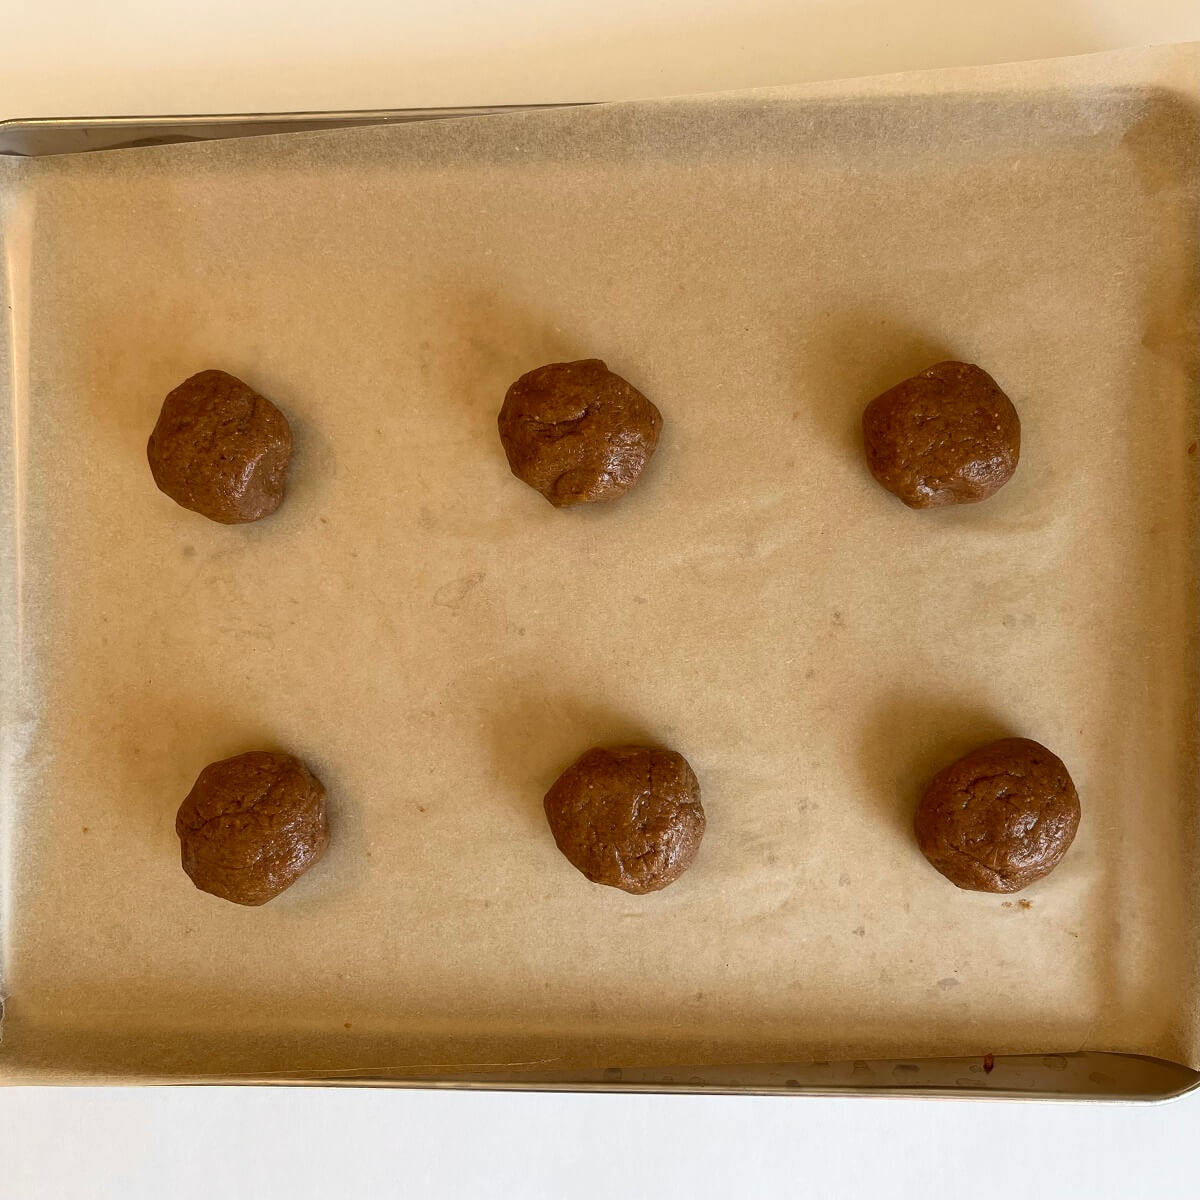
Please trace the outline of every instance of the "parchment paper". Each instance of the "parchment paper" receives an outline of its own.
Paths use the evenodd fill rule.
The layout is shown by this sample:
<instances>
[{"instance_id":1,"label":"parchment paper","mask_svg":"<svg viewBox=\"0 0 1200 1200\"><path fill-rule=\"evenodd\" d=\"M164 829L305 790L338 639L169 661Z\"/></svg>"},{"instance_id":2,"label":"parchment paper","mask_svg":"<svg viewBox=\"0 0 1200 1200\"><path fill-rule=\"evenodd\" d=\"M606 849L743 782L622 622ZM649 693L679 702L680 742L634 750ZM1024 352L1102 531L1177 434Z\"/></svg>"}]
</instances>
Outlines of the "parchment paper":
<instances>
[{"instance_id":1,"label":"parchment paper","mask_svg":"<svg viewBox=\"0 0 1200 1200\"><path fill-rule=\"evenodd\" d=\"M9 1071L212 1073L525 1064L724 1062L1115 1049L1200 1064L1197 1011L1195 50L1170 50L501 117L28 161L5 196L16 476L12 520L21 646L8 716L7 833L4 1063ZM974 744L1006 733L1036 737L1065 758L1082 796L1082 829L1060 868L1016 899L959 892L923 861L910 834L914 802L929 775ZM665 892L640 898L588 884L557 852L540 809L546 787L588 745L635 739L666 743L688 756L702 783L709 828L696 867ZM179 868L174 811L208 761L259 746L304 756L330 789L334 840L325 862L265 909L241 909L194 890ZM507 384L536 364L597 355L656 401L666 420L661 451L632 495L594 510L557 511L509 475L494 424ZM986 505L912 513L871 481L858 444L861 408L883 387L948 356L981 363L1013 397L1023 420L1022 462L1014 481ZM164 394L190 373L215 365L243 377L287 411L298 439L286 505L261 525L226 529L178 508L153 488L143 449Z\"/></svg>"}]
</instances>

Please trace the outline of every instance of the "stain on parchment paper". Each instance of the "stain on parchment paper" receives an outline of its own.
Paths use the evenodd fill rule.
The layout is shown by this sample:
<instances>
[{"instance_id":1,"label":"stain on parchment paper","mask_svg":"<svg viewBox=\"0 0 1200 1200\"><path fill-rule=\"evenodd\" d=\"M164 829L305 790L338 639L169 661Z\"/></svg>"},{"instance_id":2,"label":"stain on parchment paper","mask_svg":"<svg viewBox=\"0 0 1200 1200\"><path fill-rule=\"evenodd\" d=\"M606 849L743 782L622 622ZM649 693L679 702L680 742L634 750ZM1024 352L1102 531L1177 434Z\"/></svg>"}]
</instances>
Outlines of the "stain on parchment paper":
<instances>
[{"instance_id":1,"label":"stain on parchment paper","mask_svg":"<svg viewBox=\"0 0 1200 1200\"><path fill-rule=\"evenodd\" d=\"M471 593L485 578L484 571L476 571L441 585L435 592L433 598L434 604L456 611L464 603Z\"/></svg>"}]
</instances>

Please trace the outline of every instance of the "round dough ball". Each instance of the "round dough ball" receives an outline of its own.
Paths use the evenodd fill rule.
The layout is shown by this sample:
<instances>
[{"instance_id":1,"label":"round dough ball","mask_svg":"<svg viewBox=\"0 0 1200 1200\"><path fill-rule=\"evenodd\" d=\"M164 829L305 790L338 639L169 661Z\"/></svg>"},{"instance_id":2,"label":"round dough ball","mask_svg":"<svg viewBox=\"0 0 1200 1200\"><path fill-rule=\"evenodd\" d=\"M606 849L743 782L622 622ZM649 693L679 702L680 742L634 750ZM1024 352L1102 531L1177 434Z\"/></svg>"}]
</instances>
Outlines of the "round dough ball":
<instances>
[{"instance_id":1,"label":"round dough ball","mask_svg":"<svg viewBox=\"0 0 1200 1200\"><path fill-rule=\"evenodd\" d=\"M918 845L932 865L958 887L969 890L999 893L1015 893L1048 873L1059 863L1074 839L1081 817L1077 791L1062 761L1038 742L1021 738L1003 739L974 750L939 772L927 788L916 812L915 829Z\"/></svg>"},{"instance_id":2,"label":"round dough ball","mask_svg":"<svg viewBox=\"0 0 1200 1200\"><path fill-rule=\"evenodd\" d=\"M558 507L615 499L633 487L657 447L663 417L654 404L597 358L545 365L521 376L509 389L498 418L499 434L512 472Z\"/></svg>"},{"instance_id":3,"label":"round dough ball","mask_svg":"<svg viewBox=\"0 0 1200 1200\"><path fill-rule=\"evenodd\" d=\"M987 372L972 364L950 361L939 363L902 382L875 398L865 409L863 422L866 456L870 470L878 482L912 508L919 509L986 500L1012 477L1019 461L1020 423L1015 407Z\"/></svg>"},{"instance_id":4,"label":"round dough ball","mask_svg":"<svg viewBox=\"0 0 1200 1200\"><path fill-rule=\"evenodd\" d=\"M155 484L178 504L219 523L233 524L257 521L278 509L284 495L286 474L292 451L292 437L288 422L277 407L236 377L219 370L206 370L190 377L167 395L146 449Z\"/></svg>"},{"instance_id":5,"label":"round dough ball","mask_svg":"<svg viewBox=\"0 0 1200 1200\"><path fill-rule=\"evenodd\" d=\"M697 853L706 825L698 781L686 760L679 753L643 746L590 749L561 775L544 798L545 812L557 846L567 859L590 880L637 894L658 890L672 883L691 865Z\"/></svg>"},{"instance_id":6,"label":"round dough ball","mask_svg":"<svg viewBox=\"0 0 1200 1200\"><path fill-rule=\"evenodd\" d=\"M197 888L238 904L253 906L264 904L288 888L323 855L329 841L324 786L298 758L282 753L254 751L205 766L177 813L176 831L180 839L183 868Z\"/></svg>"}]
</instances>

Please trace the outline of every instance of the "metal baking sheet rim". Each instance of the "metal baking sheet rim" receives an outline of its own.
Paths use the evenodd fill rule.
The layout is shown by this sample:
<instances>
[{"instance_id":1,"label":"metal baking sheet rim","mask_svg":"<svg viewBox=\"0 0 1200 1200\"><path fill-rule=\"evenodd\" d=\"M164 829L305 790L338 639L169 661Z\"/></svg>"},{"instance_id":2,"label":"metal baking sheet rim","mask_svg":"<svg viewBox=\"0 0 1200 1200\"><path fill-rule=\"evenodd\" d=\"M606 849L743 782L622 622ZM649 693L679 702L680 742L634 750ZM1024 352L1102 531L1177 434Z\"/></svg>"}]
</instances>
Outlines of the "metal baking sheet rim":
<instances>
[{"instance_id":1,"label":"metal baking sheet rim","mask_svg":"<svg viewBox=\"0 0 1200 1200\"><path fill-rule=\"evenodd\" d=\"M1081 1051L1069 1053L902 1060L878 1060L638 1069L618 1067L576 1072L429 1072L361 1071L346 1074L278 1073L211 1077L139 1075L101 1078L60 1074L0 1075L0 1085L110 1083L180 1085L340 1086L515 1091L861 1096L1166 1102L1200 1089L1200 1073L1180 1064L1138 1055ZM567 106L551 104L295 113L17 119L0 121L0 156L35 157L242 137L481 116Z\"/></svg>"}]
</instances>

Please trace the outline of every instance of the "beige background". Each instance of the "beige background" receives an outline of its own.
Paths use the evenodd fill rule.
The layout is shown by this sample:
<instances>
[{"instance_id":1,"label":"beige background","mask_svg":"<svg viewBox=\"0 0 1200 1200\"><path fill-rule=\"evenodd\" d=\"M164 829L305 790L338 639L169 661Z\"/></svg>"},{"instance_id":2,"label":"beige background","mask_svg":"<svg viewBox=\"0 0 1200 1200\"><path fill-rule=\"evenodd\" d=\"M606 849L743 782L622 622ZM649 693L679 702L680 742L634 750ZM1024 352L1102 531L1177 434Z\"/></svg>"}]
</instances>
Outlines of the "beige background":
<instances>
[{"instance_id":1,"label":"beige background","mask_svg":"<svg viewBox=\"0 0 1200 1200\"><path fill-rule=\"evenodd\" d=\"M501 1096L328 1092L49 1090L0 1092L6 1194L116 1196L208 1195L216 1183L265 1195L328 1195L331 1188L385 1196L401 1185L435 1195L601 1195L629 1184L624 1161L660 1161L666 1145L670 1169L655 1182L658 1195L722 1195L734 1187L767 1195L791 1194L798 1179L814 1195L936 1195L942 1182L969 1177L976 1196L1001 1196L1035 1176L1064 1196L1191 1196L1200 1159L1194 1132L1198 1099L1156 1109L808 1101L796 1104L714 1099ZM559 83L592 95L640 94L1086 50L1200 36L1200 16L1189 1L1015 4L996 0L946 9L935 4L607 4L602 15L569 5L349 4L336 24L321 8L214 0L200 12L126 3L96 7L66 1L19 6L5 15L0 92L5 113L189 110L558 98L535 86L560 69ZM913 1144L927 1144L931 1120L939 1133L936 1155L913 1155ZM598 20L613 37L590 44ZM996 1147L1020 1145L1021 1155L996 1154Z\"/></svg>"},{"instance_id":2,"label":"beige background","mask_svg":"<svg viewBox=\"0 0 1200 1200\"><path fill-rule=\"evenodd\" d=\"M155 0L117 0L92 7L74 0L18 0L6 7L0 46L0 116L186 112L271 111L629 98L800 82L921 68L1001 62L1195 39L1200 23L1192 0L756 0L611 0L599 5L560 0L407 0L389 4L360 0L334 5L324 0L217 0L184 6Z\"/></svg>"}]
</instances>

